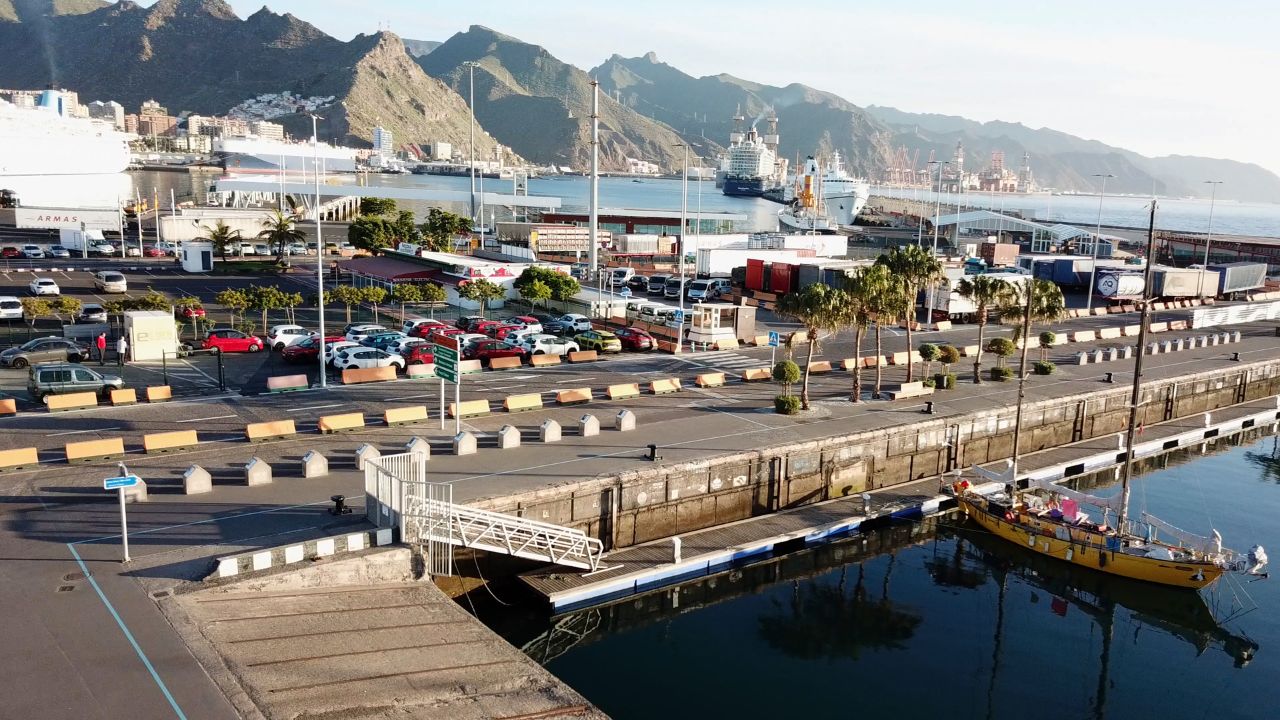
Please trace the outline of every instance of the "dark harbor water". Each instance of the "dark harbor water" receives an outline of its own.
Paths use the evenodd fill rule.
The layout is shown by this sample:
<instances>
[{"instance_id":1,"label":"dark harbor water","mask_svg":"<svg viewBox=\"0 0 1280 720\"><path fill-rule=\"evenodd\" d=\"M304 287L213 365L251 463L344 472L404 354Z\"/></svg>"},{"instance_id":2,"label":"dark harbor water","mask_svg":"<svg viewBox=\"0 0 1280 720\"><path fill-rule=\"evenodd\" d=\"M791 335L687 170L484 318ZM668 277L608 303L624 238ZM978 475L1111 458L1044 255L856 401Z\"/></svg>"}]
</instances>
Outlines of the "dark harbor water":
<instances>
[{"instance_id":1,"label":"dark harbor water","mask_svg":"<svg viewBox=\"0 0 1280 720\"><path fill-rule=\"evenodd\" d=\"M921 524L903 524L603 607L549 620L500 624L499 631L618 720L662 718L819 718L823 717L972 718L1280 718L1280 578L1251 582L1235 574L1202 593L1166 590L1047 562L974 529L954 514ZM1134 485L1134 505L1195 533L1217 527L1230 547L1246 551L1254 542L1280 553L1280 450L1274 437L1223 443L1206 453L1168 456ZM1119 488L1105 484L1092 492L1105 495Z\"/></svg>"}]
</instances>

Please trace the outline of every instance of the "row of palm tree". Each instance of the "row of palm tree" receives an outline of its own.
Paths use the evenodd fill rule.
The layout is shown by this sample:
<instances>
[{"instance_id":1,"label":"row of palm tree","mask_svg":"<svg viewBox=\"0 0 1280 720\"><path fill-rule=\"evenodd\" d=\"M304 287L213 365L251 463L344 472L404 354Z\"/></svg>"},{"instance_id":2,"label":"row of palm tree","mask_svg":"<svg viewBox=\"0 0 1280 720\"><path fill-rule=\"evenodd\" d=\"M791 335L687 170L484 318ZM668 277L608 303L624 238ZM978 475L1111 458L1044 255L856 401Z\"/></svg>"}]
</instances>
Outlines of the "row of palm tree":
<instances>
[{"instance_id":1,"label":"row of palm tree","mask_svg":"<svg viewBox=\"0 0 1280 720\"><path fill-rule=\"evenodd\" d=\"M802 381L801 408L809 409L810 366L821 341L846 329L852 329L854 334L853 385L850 400L855 403L862 402L862 344L869 332L874 331L875 357L882 357L882 327L906 323L908 348L912 347L912 333L917 320L916 297L920 289L938 284L943 279L941 263L920 246L906 246L882 255L875 264L857 269L839 289L819 283L809 285L799 292L786 295L779 301L778 312L802 324L807 334L807 352ZM1033 324L1055 321L1065 314L1065 301L1059 288L1047 280L1031 280L1015 283L990 275L980 275L960 281L957 291L977 306L978 350L974 363L974 381L981 384L982 352L985 345L985 329L992 316L997 314L1005 322L1015 325L1014 340L1030 338ZM1030 341L1022 343L1019 396L1022 396ZM882 363L876 361L873 397L879 397L882 386ZM914 362L907 363L907 383L914 379Z\"/></svg>"}]
</instances>

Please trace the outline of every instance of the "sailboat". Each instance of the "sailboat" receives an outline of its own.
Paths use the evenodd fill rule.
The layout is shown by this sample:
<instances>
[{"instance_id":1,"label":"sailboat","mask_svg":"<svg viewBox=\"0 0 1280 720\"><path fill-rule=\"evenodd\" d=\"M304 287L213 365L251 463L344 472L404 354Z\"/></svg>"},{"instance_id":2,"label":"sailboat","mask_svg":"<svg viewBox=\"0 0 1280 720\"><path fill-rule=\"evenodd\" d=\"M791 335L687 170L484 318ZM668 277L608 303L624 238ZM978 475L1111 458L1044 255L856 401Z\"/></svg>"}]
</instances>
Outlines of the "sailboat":
<instances>
[{"instance_id":1,"label":"sailboat","mask_svg":"<svg viewBox=\"0 0 1280 720\"><path fill-rule=\"evenodd\" d=\"M994 535L1043 556L1127 578L1174 587L1197 589L1208 587L1228 571L1242 572L1265 577L1266 555L1260 544L1252 547L1246 557L1223 546L1221 537L1215 529L1211 538L1187 532L1144 512L1137 520L1128 515L1134 439L1141 396L1141 380L1150 306L1154 263L1148 262L1143 297L1128 426L1121 472L1122 490L1118 498L1103 498L1076 491L1048 481L1027 480L1025 486L1017 477L1017 453L1003 474L974 467L977 476L1004 484L1004 491L982 496L964 479L951 487L964 514ZM1152 200L1146 257L1153 258L1156 202ZM1099 509L1102 517L1097 522L1080 509L1082 505ZM1114 511L1116 523L1109 522Z\"/></svg>"}]
</instances>

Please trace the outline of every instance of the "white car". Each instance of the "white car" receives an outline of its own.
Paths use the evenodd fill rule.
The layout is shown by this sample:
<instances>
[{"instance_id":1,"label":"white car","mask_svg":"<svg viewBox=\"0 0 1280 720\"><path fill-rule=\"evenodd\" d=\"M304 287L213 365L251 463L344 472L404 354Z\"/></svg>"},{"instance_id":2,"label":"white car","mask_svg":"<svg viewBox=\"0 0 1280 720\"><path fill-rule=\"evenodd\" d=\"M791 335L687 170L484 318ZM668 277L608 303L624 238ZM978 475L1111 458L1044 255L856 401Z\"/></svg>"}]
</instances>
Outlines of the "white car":
<instances>
[{"instance_id":1,"label":"white car","mask_svg":"<svg viewBox=\"0 0 1280 720\"><path fill-rule=\"evenodd\" d=\"M360 324L352 327L346 334L346 339L358 343L370 335L379 333L388 332L387 328L381 325L375 324Z\"/></svg>"},{"instance_id":2,"label":"white car","mask_svg":"<svg viewBox=\"0 0 1280 720\"><path fill-rule=\"evenodd\" d=\"M307 330L300 326L287 324L274 326L270 329L267 338L267 344L274 350L282 350L286 347L316 334L316 332Z\"/></svg>"},{"instance_id":3,"label":"white car","mask_svg":"<svg viewBox=\"0 0 1280 720\"><path fill-rule=\"evenodd\" d=\"M29 290L32 295L40 296L45 295L51 295L56 296L60 295L60 288L54 280L46 278L34 278L29 285Z\"/></svg>"},{"instance_id":4,"label":"white car","mask_svg":"<svg viewBox=\"0 0 1280 720\"><path fill-rule=\"evenodd\" d=\"M349 349L363 346L356 342L343 340L339 341L326 343L324 353L325 363L332 363L336 354Z\"/></svg>"},{"instance_id":5,"label":"white car","mask_svg":"<svg viewBox=\"0 0 1280 720\"><path fill-rule=\"evenodd\" d=\"M21 251L24 258L31 259L41 259L45 257L45 252L40 246L34 245L24 245Z\"/></svg>"},{"instance_id":6,"label":"white car","mask_svg":"<svg viewBox=\"0 0 1280 720\"><path fill-rule=\"evenodd\" d=\"M362 368L375 368L393 366L402 371L405 366L405 360L400 356L372 348L359 347L357 348L348 348L337 353L333 362L335 369Z\"/></svg>"},{"instance_id":7,"label":"white car","mask_svg":"<svg viewBox=\"0 0 1280 720\"><path fill-rule=\"evenodd\" d=\"M519 344L533 355L563 355L569 352L577 352L580 348L577 342L548 334L532 334L521 337Z\"/></svg>"}]
</instances>

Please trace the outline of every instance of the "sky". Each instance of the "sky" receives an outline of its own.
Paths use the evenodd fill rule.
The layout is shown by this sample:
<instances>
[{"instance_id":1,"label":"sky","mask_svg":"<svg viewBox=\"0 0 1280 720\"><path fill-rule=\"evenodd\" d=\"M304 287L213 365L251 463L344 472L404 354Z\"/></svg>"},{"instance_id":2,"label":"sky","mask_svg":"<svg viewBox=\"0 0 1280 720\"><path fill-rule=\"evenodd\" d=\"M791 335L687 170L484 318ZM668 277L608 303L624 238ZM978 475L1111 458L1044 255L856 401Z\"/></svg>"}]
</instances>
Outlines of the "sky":
<instances>
[{"instance_id":1,"label":"sky","mask_svg":"<svg viewBox=\"0 0 1280 720\"><path fill-rule=\"evenodd\" d=\"M342 40L386 28L405 38L442 41L475 23L541 46L559 58L588 71L615 53L630 58L653 50L660 60L694 76L724 73L777 86L798 82L836 93L858 105L886 105L909 111L958 115L980 121L1001 120L1051 128L1150 155L1196 155L1254 162L1280 174L1280 144L1275 136L1280 100L1274 89L1280 66L1274 35L1280 24L1280 2L1252 0L1206 2L1133 0L1054 2L1047 0L916 0L912 2L817 0L797 4L746 0L608 0L592 2L472 0L462 3L433 0L271 0L270 10L291 13ZM228 0L242 18L259 9L263 0Z\"/></svg>"}]
</instances>

